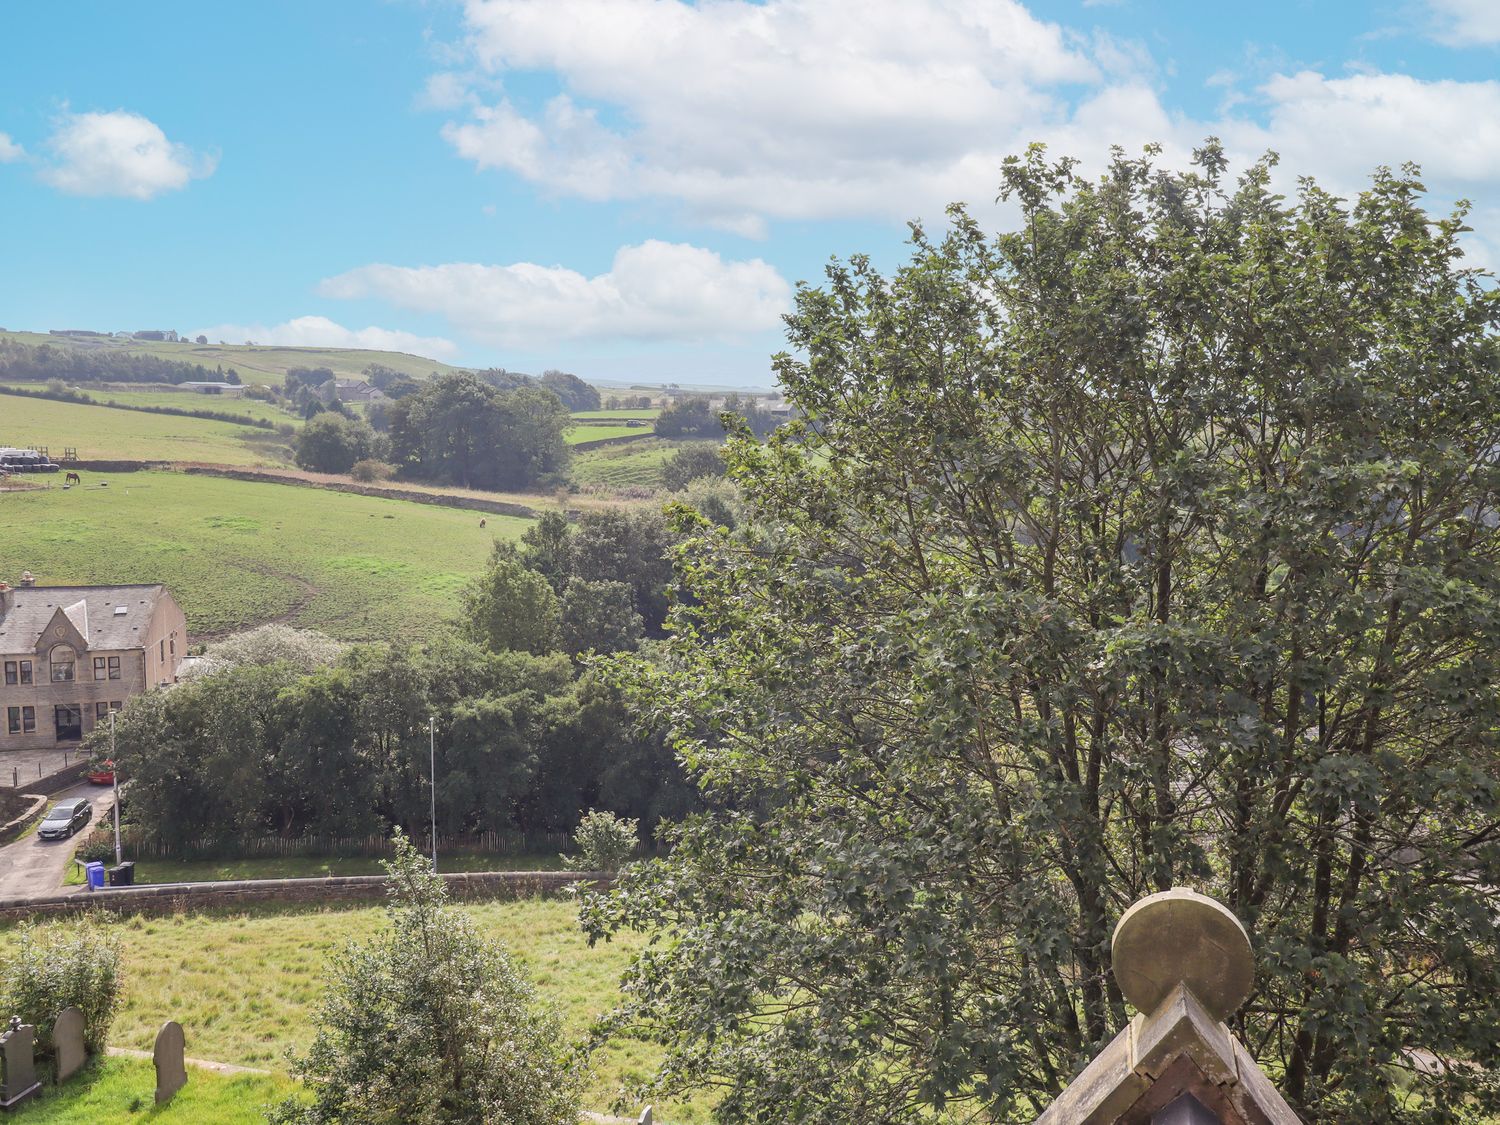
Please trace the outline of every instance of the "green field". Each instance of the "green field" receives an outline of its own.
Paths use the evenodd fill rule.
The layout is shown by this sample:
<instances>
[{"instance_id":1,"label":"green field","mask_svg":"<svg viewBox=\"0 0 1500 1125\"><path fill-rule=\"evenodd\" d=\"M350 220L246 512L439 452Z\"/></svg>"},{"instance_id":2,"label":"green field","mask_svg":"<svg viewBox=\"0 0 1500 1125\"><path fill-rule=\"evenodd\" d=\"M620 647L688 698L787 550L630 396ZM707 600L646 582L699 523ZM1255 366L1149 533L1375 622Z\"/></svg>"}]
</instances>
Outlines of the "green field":
<instances>
[{"instance_id":1,"label":"green field","mask_svg":"<svg viewBox=\"0 0 1500 1125\"><path fill-rule=\"evenodd\" d=\"M648 408L644 409L620 409L610 410L580 411L572 413L571 417L579 421L598 420L630 419L653 420L661 413L660 408Z\"/></svg>"},{"instance_id":2,"label":"green field","mask_svg":"<svg viewBox=\"0 0 1500 1125\"><path fill-rule=\"evenodd\" d=\"M0 575L13 576L28 568L44 583L165 582L183 607L194 640L281 619L350 640L423 637L456 612L460 588L485 565L494 538L518 538L528 522L490 513L483 529L477 512L287 485L237 481L171 472L117 474L85 473L85 487L0 494Z\"/></svg>"},{"instance_id":3,"label":"green field","mask_svg":"<svg viewBox=\"0 0 1500 1125\"><path fill-rule=\"evenodd\" d=\"M115 402L127 406L167 407L175 409L208 411L301 426L302 419L267 403L252 399L198 394L193 392L151 389L147 390L126 390L102 389L86 383L69 388L89 395L99 403ZM44 383L10 383L4 385L30 391L43 389ZM0 399L0 412L10 399Z\"/></svg>"},{"instance_id":4,"label":"green field","mask_svg":"<svg viewBox=\"0 0 1500 1125\"><path fill-rule=\"evenodd\" d=\"M384 921L384 911L372 908L301 911L263 906L239 912L208 912L149 919L137 917L110 924L122 941L124 995L112 1042L124 1048L149 1049L161 1022L174 1018L183 1025L190 1057L283 1071L287 1048L304 1049L312 1036L307 1019L321 992L324 956L344 941L371 936ZM565 900L537 899L466 905L482 930L512 951L546 999L559 1008L570 1036L581 1036L591 1021L615 1003L620 973L642 940L632 935L591 948L577 926L574 903ZM656 1047L631 1040L614 1045L595 1056L595 1074L585 1098L586 1109L605 1110L622 1083L644 1079L656 1059ZM708 1120L701 1107L657 1104L657 1121L688 1125ZM45 1121L86 1120L81 1118L38 1118ZM8 934L0 930L0 950Z\"/></svg>"},{"instance_id":5,"label":"green field","mask_svg":"<svg viewBox=\"0 0 1500 1125\"><path fill-rule=\"evenodd\" d=\"M50 344L56 347L86 349L100 348L214 367L220 365L235 368L246 383L280 384L287 370L296 367L327 367L342 377L358 377L369 364L377 363L418 378L425 377L434 371L445 372L459 369L435 360L406 353L329 348L301 348L212 343L204 346L186 342L174 343L90 338L85 341L51 336L45 333L3 332L0 336L31 345Z\"/></svg>"},{"instance_id":6,"label":"green field","mask_svg":"<svg viewBox=\"0 0 1500 1125\"><path fill-rule=\"evenodd\" d=\"M287 439L274 431L218 421L117 410L106 407L0 395L0 445L48 447L55 459L68 447L76 449L78 457L85 460L110 459L188 461L235 465L284 464L290 460Z\"/></svg>"},{"instance_id":7,"label":"green field","mask_svg":"<svg viewBox=\"0 0 1500 1125\"><path fill-rule=\"evenodd\" d=\"M638 441L578 451L573 457L570 475L580 484L619 488L635 486L654 488L661 487L661 465L679 449L679 443L646 436Z\"/></svg>"},{"instance_id":8,"label":"green field","mask_svg":"<svg viewBox=\"0 0 1500 1125\"><path fill-rule=\"evenodd\" d=\"M645 438L651 436L652 430L648 427L631 427L623 425L595 424L581 424L570 427L565 433L565 441L570 445L595 442L608 439L625 438Z\"/></svg>"}]
</instances>

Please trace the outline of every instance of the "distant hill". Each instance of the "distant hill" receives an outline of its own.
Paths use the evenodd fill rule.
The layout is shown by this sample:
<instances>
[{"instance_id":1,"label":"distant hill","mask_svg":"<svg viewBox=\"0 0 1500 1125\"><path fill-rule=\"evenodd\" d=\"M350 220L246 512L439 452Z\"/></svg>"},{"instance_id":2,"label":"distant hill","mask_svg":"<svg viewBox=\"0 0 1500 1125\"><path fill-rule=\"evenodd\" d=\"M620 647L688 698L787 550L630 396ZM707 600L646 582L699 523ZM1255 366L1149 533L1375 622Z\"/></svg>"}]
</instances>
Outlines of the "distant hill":
<instances>
[{"instance_id":1,"label":"distant hill","mask_svg":"<svg viewBox=\"0 0 1500 1125\"><path fill-rule=\"evenodd\" d=\"M327 367L338 376L358 377L369 364L377 363L418 378L437 372L463 370L439 361L406 353L355 349L282 347L221 344L200 345L190 342L168 342L118 339L111 337L65 337L36 332L4 331L0 336L33 346L44 344L83 351L105 349L209 366L221 365L235 368L245 383L279 384L288 369L299 367Z\"/></svg>"}]
</instances>

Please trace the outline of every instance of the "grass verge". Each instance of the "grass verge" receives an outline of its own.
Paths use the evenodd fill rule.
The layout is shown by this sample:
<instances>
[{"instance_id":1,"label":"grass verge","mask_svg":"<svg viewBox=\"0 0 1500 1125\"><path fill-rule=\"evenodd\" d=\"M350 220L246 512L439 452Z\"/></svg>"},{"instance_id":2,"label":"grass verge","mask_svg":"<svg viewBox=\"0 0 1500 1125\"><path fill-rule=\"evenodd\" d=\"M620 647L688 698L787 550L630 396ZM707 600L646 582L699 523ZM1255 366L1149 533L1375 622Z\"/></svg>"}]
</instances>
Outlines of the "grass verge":
<instances>
[{"instance_id":1,"label":"grass verge","mask_svg":"<svg viewBox=\"0 0 1500 1125\"><path fill-rule=\"evenodd\" d=\"M381 857L308 857L288 856L194 860L144 860L136 862L135 877L137 883L161 883L367 875L384 874ZM448 856L439 854L439 870L444 872L561 870L565 867L558 855L455 854Z\"/></svg>"}]
</instances>

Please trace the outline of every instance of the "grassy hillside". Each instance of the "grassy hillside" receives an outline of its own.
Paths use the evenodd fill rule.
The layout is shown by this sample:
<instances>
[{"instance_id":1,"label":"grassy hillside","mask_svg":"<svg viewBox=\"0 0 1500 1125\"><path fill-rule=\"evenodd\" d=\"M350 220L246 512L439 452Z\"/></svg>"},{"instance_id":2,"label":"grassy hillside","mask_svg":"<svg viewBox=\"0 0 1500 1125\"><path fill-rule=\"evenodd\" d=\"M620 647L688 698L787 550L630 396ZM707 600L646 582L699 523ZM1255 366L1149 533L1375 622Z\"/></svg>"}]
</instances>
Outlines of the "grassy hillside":
<instances>
[{"instance_id":1,"label":"grassy hillside","mask_svg":"<svg viewBox=\"0 0 1500 1125\"><path fill-rule=\"evenodd\" d=\"M569 445L577 445L618 438L643 438L649 436L652 432L651 428L644 426L629 427L623 424L586 424L574 424L566 431L565 440Z\"/></svg>"},{"instance_id":2,"label":"grassy hillside","mask_svg":"<svg viewBox=\"0 0 1500 1125\"><path fill-rule=\"evenodd\" d=\"M377 363L419 378L436 371L458 370L439 361L406 353L329 348L300 348L212 343L205 345L96 338L68 338L30 332L3 332L0 336L30 345L49 344L57 347L94 349L101 348L177 361L235 368L246 383L280 383L288 369L295 367L328 367L340 376L359 376L367 365Z\"/></svg>"},{"instance_id":3,"label":"grassy hillside","mask_svg":"<svg viewBox=\"0 0 1500 1125\"><path fill-rule=\"evenodd\" d=\"M194 639L281 619L348 639L421 638L457 610L460 587L483 566L495 538L518 538L527 521L489 514L483 530L476 512L300 487L161 472L124 474L85 473L85 487L0 494L0 575L13 577L28 568L44 583L165 582L183 607Z\"/></svg>"},{"instance_id":4,"label":"grassy hillside","mask_svg":"<svg viewBox=\"0 0 1500 1125\"><path fill-rule=\"evenodd\" d=\"M578 451L574 454L570 471L573 479L581 485L601 485L612 488L621 488L634 486L656 488L661 486L661 465L679 449L680 444L651 436L634 441Z\"/></svg>"},{"instance_id":5,"label":"grassy hillside","mask_svg":"<svg viewBox=\"0 0 1500 1125\"><path fill-rule=\"evenodd\" d=\"M312 1034L307 1020L321 992L324 957L346 940L371 936L384 921L384 912L376 908L306 911L262 907L239 913L211 912L152 919L134 918L113 925L123 944L124 998L113 1041L125 1048L148 1049L162 1021L173 1017L184 1026L189 1056L276 1070L284 1069L286 1048L305 1048ZM619 975L643 939L629 934L591 948L576 925L576 905L567 900L534 900L467 905L483 933L501 941L515 954L546 1000L558 1006L569 1034L580 1037L592 1020L617 1000ZM622 1082L644 1078L657 1055L654 1046L632 1041L599 1053L584 1105L603 1111ZM656 1119L678 1125L707 1121L703 1108L658 1104ZM0 930L0 950L9 934Z\"/></svg>"},{"instance_id":6,"label":"grassy hillside","mask_svg":"<svg viewBox=\"0 0 1500 1125\"><path fill-rule=\"evenodd\" d=\"M224 422L111 409L106 407L11 396L0 397L0 444L47 447L58 458L66 446L75 448L80 459L149 459L210 462L234 465L285 464L291 461L286 438L272 431ZM217 399L182 395L183 406L217 410Z\"/></svg>"}]
</instances>

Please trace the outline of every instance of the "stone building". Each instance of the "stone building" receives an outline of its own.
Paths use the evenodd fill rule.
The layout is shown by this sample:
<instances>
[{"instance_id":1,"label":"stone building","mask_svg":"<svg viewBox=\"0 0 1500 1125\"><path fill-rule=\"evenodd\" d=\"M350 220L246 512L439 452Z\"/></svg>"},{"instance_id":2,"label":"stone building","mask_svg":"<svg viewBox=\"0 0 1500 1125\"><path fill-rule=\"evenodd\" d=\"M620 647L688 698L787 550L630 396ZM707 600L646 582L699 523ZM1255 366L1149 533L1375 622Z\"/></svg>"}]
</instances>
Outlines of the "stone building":
<instances>
[{"instance_id":1,"label":"stone building","mask_svg":"<svg viewBox=\"0 0 1500 1125\"><path fill-rule=\"evenodd\" d=\"M106 723L109 710L121 708L130 697L174 682L188 643L184 613L163 585L69 586L36 586L27 574L17 588L0 584L0 751L74 746L97 724Z\"/></svg>"}]
</instances>

